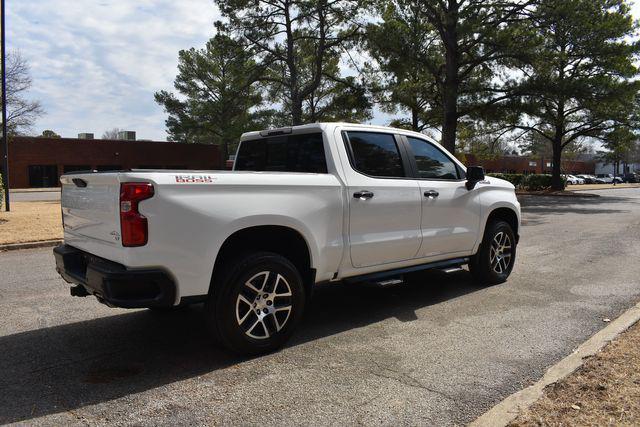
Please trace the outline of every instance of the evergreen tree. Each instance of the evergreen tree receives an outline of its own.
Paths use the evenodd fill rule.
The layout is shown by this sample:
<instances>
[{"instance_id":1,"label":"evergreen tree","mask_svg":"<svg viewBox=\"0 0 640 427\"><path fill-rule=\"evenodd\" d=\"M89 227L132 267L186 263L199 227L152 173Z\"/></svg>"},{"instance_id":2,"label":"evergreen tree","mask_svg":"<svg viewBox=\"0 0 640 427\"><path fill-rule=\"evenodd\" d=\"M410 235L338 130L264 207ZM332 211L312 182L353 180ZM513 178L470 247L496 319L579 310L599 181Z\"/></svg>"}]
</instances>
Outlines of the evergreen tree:
<instances>
[{"instance_id":1,"label":"evergreen tree","mask_svg":"<svg viewBox=\"0 0 640 427\"><path fill-rule=\"evenodd\" d=\"M343 0L339 1L317 0L216 0L231 31L246 40L256 53L256 61L265 69L259 80L269 85L269 92L282 108L281 120L288 124L298 125L311 121L338 119L360 119L368 117L370 106L362 87L354 78L342 78L339 72L338 61L345 48L354 41L360 32L359 18L364 0Z\"/></svg>"},{"instance_id":2,"label":"evergreen tree","mask_svg":"<svg viewBox=\"0 0 640 427\"><path fill-rule=\"evenodd\" d=\"M553 159L553 189L562 189L561 168L562 153L565 148L587 138L602 138L614 127L628 121L639 85L633 78L637 76L638 70L634 63L637 58L640 44L631 41L636 29L626 0L540 0L530 19L532 44L521 70L523 77L515 90L521 94L516 103L509 105L512 110L518 112L516 127L536 135L537 139L547 140L551 144Z\"/></svg>"},{"instance_id":3,"label":"evergreen tree","mask_svg":"<svg viewBox=\"0 0 640 427\"><path fill-rule=\"evenodd\" d=\"M260 70L253 59L253 52L242 43L231 37L222 30L206 44L204 49L193 48L179 52L178 74L173 84L179 95L164 90L156 93L155 98L169 115L166 124L170 139L181 142L215 144L221 146L223 158L225 161L244 131L265 127L270 119L270 111L262 109L263 97L257 82Z\"/></svg>"},{"instance_id":4,"label":"evergreen tree","mask_svg":"<svg viewBox=\"0 0 640 427\"><path fill-rule=\"evenodd\" d=\"M529 4L527 0L490 0L482 1L450 0L383 0L375 4L383 10L382 22L370 25L367 38L370 55L378 62L384 77L382 88L388 92L390 104L397 103L411 112L411 128L419 130L436 125L442 130L442 144L451 152L455 151L456 132L461 118L490 118L495 111L492 106L512 96L502 88L506 77L496 75L499 66L518 56L528 39L519 24Z\"/></svg>"}]
</instances>

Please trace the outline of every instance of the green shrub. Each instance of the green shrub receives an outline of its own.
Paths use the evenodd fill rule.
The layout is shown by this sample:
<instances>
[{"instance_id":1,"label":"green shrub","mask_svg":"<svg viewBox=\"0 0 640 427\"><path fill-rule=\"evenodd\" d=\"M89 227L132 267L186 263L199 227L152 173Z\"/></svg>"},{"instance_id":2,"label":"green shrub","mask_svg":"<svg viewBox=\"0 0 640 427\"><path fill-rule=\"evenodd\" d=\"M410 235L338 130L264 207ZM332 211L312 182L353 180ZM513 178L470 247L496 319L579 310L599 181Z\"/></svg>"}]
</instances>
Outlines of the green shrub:
<instances>
[{"instance_id":1,"label":"green shrub","mask_svg":"<svg viewBox=\"0 0 640 427\"><path fill-rule=\"evenodd\" d=\"M533 191L537 191L546 189L551 188L552 176L547 174L532 174L527 177L526 184L526 190Z\"/></svg>"},{"instance_id":2,"label":"green shrub","mask_svg":"<svg viewBox=\"0 0 640 427\"><path fill-rule=\"evenodd\" d=\"M531 174L527 175L521 174L514 174L492 173L488 176L491 176L509 181L518 189L529 191L539 191L551 188L552 176L547 174ZM566 187L566 181L563 177L563 187Z\"/></svg>"},{"instance_id":3,"label":"green shrub","mask_svg":"<svg viewBox=\"0 0 640 427\"><path fill-rule=\"evenodd\" d=\"M526 186L526 190L533 191L538 191L548 189L552 186L552 175L548 174L532 174L527 177ZM566 188L566 179L561 177L563 185L563 189Z\"/></svg>"},{"instance_id":4,"label":"green shrub","mask_svg":"<svg viewBox=\"0 0 640 427\"><path fill-rule=\"evenodd\" d=\"M508 181L514 185L517 188L521 187L523 184L526 176L522 174L495 173L492 173L487 175L491 176Z\"/></svg>"}]
</instances>

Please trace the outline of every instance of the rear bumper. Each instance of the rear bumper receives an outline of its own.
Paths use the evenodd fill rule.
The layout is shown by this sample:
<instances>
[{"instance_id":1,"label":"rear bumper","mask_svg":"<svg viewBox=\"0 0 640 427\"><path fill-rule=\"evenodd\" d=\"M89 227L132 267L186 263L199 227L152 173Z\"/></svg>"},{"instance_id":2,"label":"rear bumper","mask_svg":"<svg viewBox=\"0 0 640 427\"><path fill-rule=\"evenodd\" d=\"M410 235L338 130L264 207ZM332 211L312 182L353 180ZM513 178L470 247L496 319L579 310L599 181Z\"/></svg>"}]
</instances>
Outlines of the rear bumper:
<instances>
[{"instance_id":1,"label":"rear bumper","mask_svg":"<svg viewBox=\"0 0 640 427\"><path fill-rule=\"evenodd\" d=\"M82 286L87 293L97 297L99 301L111 306L126 308L167 307L174 305L176 298L176 287L174 282L167 273L159 269L139 269L131 270L122 265L93 255L71 246L62 244L53 250L56 261L56 270L67 282ZM75 295L83 293L75 291Z\"/></svg>"}]
</instances>

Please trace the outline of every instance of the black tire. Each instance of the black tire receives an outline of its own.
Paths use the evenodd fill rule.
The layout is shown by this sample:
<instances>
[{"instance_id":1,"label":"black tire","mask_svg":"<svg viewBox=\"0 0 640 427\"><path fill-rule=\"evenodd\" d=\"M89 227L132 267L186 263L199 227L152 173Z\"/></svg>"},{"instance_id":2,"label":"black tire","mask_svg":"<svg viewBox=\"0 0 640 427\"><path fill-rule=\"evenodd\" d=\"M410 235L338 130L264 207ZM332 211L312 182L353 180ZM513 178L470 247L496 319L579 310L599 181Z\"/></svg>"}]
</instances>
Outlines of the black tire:
<instances>
[{"instance_id":1,"label":"black tire","mask_svg":"<svg viewBox=\"0 0 640 427\"><path fill-rule=\"evenodd\" d=\"M489 286L505 282L509 276L515 263L516 251L516 242L514 233L510 225L506 221L496 220L487 224L482 242L476 255L472 257L469 263L469 269L476 283L481 286ZM503 256L507 254L507 249L501 249L500 254L495 254L496 238L500 241L505 234L507 239L502 247L507 248L507 240L510 248L509 256Z\"/></svg>"},{"instance_id":2,"label":"black tire","mask_svg":"<svg viewBox=\"0 0 640 427\"><path fill-rule=\"evenodd\" d=\"M259 252L238 257L220 277L219 282L212 284L212 289L205 307L209 326L216 340L227 349L234 353L245 356L253 356L271 352L283 346L290 337L301 320L305 306L305 289L301 275L289 260L278 254L267 252Z\"/></svg>"}]
</instances>

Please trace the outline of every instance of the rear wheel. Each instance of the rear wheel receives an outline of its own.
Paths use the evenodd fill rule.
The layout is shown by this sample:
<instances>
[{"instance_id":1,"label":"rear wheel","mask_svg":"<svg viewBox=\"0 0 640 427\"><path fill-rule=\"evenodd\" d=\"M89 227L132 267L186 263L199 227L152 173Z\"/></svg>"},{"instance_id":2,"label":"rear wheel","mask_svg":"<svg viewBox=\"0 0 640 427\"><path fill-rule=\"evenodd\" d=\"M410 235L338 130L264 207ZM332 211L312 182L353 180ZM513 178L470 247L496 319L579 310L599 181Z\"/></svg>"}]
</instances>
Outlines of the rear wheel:
<instances>
[{"instance_id":1,"label":"rear wheel","mask_svg":"<svg viewBox=\"0 0 640 427\"><path fill-rule=\"evenodd\" d=\"M505 282L510 274L514 265L516 253L516 242L514 233L510 225L504 221L498 220L491 222L487 225L483 239L477 254L473 256L469 264L469 268L472 275L477 283L482 286L486 286Z\"/></svg>"},{"instance_id":2,"label":"rear wheel","mask_svg":"<svg viewBox=\"0 0 640 427\"><path fill-rule=\"evenodd\" d=\"M207 303L207 313L211 329L222 345L233 352L244 355L255 355L270 352L279 348L289 339L302 316L305 304L305 291L303 281L295 266L287 259L275 253L261 252L240 257L214 287Z\"/></svg>"}]
</instances>

